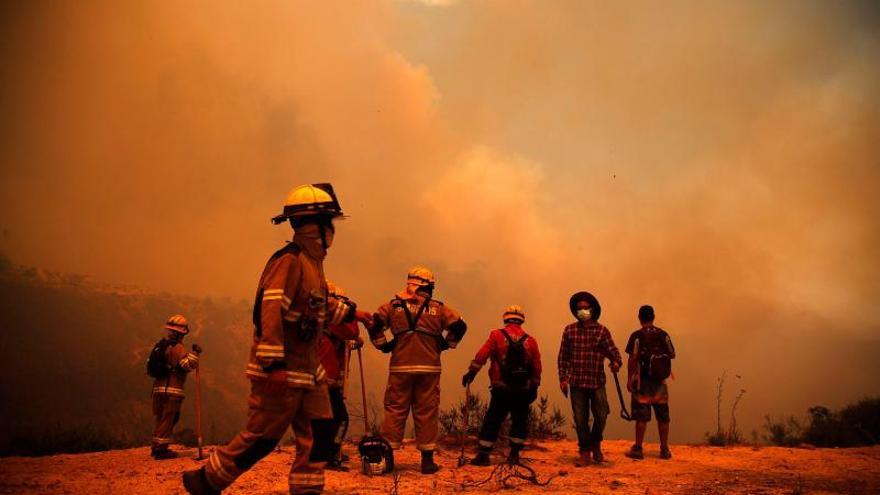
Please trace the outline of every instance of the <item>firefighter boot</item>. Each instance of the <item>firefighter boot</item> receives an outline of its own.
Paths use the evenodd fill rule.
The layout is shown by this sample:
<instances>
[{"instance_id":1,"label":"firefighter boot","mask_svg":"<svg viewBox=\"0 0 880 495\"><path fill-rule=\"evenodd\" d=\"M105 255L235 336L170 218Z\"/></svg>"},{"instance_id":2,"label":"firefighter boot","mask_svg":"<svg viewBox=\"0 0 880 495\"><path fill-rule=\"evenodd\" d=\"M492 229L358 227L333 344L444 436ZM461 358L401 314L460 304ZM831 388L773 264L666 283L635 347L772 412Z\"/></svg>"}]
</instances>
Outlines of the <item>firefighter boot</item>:
<instances>
[{"instance_id":1,"label":"firefighter boot","mask_svg":"<svg viewBox=\"0 0 880 495\"><path fill-rule=\"evenodd\" d=\"M601 450L601 443L597 443L592 449L593 459L594 464L601 464L604 460L604 456Z\"/></svg>"},{"instance_id":2,"label":"firefighter boot","mask_svg":"<svg viewBox=\"0 0 880 495\"><path fill-rule=\"evenodd\" d=\"M435 463L433 457L434 451L430 450L421 451L422 458L421 463L421 474L433 474L439 471L440 467Z\"/></svg>"},{"instance_id":3,"label":"firefighter boot","mask_svg":"<svg viewBox=\"0 0 880 495\"><path fill-rule=\"evenodd\" d=\"M490 454L490 450L485 450L481 448L475 457L469 461L470 464L476 466L483 466L483 467L491 465Z\"/></svg>"},{"instance_id":4,"label":"firefighter boot","mask_svg":"<svg viewBox=\"0 0 880 495\"><path fill-rule=\"evenodd\" d=\"M575 467L586 467L590 465L592 461L591 462L590 451L580 451L578 457L575 461Z\"/></svg>"},{"instance_id":5,"label":"firefighter boot","mask_svg":"<svg viewBox=\"0 0 880 495\"><path fill-rule=\"evenodd\" d=\"M151 455L153 459L158 460L173 459L178 457L179 455L175 452L167 448L161 449L155 449L155 448L151 450Z\"/></svg>"},{"instance_id":6,"label":"firefighter boot","mask_svg":"<svg viewBox=\"0 0 880 495\"><path fill-rule=\"evenodd\" d=\"M221 491L214 489L207 481L204 467L201 467L196 470L185 471L182 476L184 487L189 494L194 495L219 495Z\"/></svg>"},{"instance_id":7,"label":"firefighter boot","mask_svg":"<svg viewBox=\"0 0 880 495\"><path fill-rule=\"evenodd\" d=\"M522 445L513 444L511 445L509 454L507 460L508 464L515 465L521 464L520 456L520 452L522 449Z\"/></svg>"}]
</instances>

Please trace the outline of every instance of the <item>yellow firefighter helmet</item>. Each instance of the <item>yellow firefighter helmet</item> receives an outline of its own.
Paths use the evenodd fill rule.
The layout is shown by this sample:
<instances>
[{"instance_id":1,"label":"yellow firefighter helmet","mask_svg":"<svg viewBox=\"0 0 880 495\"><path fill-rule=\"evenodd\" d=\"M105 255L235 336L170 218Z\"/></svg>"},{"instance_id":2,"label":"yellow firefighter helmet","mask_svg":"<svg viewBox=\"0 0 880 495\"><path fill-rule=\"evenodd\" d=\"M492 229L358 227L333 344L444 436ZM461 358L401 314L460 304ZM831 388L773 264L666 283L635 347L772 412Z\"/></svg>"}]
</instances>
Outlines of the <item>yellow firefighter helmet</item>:
<instances>
[{"instance_id":1,"label":"yellow firefighter helmet","mask_svg":"<svg viewBox=\"0 0 880 495\"><path fill-rule=\"evenodd\" d=\"M272 218L272 222L277 225L291 218L317 215L335 218L344 216L342 210L331 184L327 183L316 183L318 184L300 185L291 190L287 197L282 213Z\"/></svg>"},{"instance_id":2,"label":"yellow firefighter helmet","mask_svg":"<svg viewBox=\"0 0 880 495\"><path fill-rule=\"evenodd\" d=\"M407 277L407 282L422 287L433 286L435 283L435 278L433 272L429 269L423 266L416 266L409 270Z\"/></svg>"},{"instance_id":3,"label":"yellow firefighter helmet","mask_svg":"<svg viewBox=\"0 0 880 495\"><path fill-rule=\"evenodd\" d=\"M503 314L503 321L507 321L513 319L520 320L520 322L525 322L525 316L524 309L519 305L511 305L506 308Z\"/></svg>"},{"instance_id":4,"label":"yellow firefighter helmet","mask_svg":"<svg viewBox=\"0 0 880 495\"><path fill-rule=\"evenodd\" d=\"M337 285L330 281L327 281L328 294L331 296L345 297L345 290Z\"/></svg>"},{"instance_id":5,"label":"yellow firefighter helmet","mask_svg":"<svg viewBox=\"0 0 880 495\"><path fill-rule=\"evenodd\" d=\"M188 322L186 318L182 315L178 314L170 317L166 322L164 328L184 335L189 333Z\"/></svg>"}]
</instances>

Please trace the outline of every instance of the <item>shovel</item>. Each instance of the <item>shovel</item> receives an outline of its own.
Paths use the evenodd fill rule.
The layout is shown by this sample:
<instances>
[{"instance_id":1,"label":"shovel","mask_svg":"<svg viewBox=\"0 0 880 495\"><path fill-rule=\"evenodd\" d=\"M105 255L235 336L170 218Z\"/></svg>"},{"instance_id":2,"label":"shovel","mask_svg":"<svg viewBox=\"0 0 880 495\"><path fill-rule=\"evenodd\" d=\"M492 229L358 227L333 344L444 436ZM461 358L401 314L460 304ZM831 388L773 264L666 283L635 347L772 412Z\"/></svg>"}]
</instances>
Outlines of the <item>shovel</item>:
<instances>
[{"instance_id":1,"label":"shovel","mask_svg":"<svg viewBox=\"0 0 880 495\"><path fill-rule=\"evenodd\" d=\"M613 372L614 379L616 387L617 394L619 399L621 409L620 414L621 418L627 421L632 421L633 419L629 413L626 407L621 389L617 372Z\"/></svg>"},{"instance_id":2,"label":"shovel","mask_svg":"<svg viewBox=\"0 0 880 495\"><path fill-rule=\"evenodd\" d=\"M195 370L196 394L197 422L197 439L198 451L197 460L201 460L204 459L203 454L203 443L201 414L202 410L201 403L200 369L199 366Z\"/></svg>"},{"instance_id":3,"label":"shovel","mask_svg":"<svg viewBox=\"0 0 880 495\"><path fill-rule=\"evenodd\" d=\"M460 436L460 446L461 450L458 462L459 467L463 466L468 463L468 460L465 453L465 447L466 439L469 428L469 413L470 391L470 383L466 387L466 395L464 404L462 408L463 420L463 427Z\"/></svg>"}]
</instances>

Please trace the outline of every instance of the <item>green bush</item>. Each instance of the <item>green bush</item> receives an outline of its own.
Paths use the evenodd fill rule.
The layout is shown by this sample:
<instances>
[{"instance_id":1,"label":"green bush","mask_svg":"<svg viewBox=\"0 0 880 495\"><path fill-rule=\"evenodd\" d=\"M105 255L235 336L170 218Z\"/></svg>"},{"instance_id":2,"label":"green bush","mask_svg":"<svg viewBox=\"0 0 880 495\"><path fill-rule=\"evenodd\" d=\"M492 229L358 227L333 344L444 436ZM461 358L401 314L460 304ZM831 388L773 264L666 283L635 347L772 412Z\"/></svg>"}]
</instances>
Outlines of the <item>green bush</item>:
<instances>
[{"instance_id":1,"label":"green bush","mask_svg":"<svg viewBox=\"0 0 880 495\"><path fill-rule=\"evenodd\" d=\"M529 437L536 439L555 439L564 438L565 434L562 430L567 421L565 416L559 408L555 406L551 409L548 396L542 396L530 407L529 416ZM465 408L463 399L456 404L440 412L439 419L442 434L449 440L457 440L464 429ZM488 409L488 403L483 400L478 393L469 397L467 412L467 428L466 433L468 437L477 437ZM507 438L510 425L509 416L504 422L499 433L499 439Z\"/></svg>"},{"instance_id":2,"label":"green bush","mask_svg":"<svg viewBox=\"0 0 880 495\"><path fill-rule=\"evenodd\" d=\"M765 416L764 430L766 431L764 437L771 445L792 447L802 444L803 428L799 421L794 417L782 418L775 420L769 416Z\"/></svg>"},{"instance_id":3,"label":"green bush","mask_svg":"<svg viewBox=\"0 0 880 495\"><path fill-rule=\"evenodd\" d=\"M874 445L880 442L880 398L867 398L847 406L838 411L834 412L825 407L819 406L811 407L808 412L810 422L803 435L803 440L810 444L823 447L846 447L870 445Z\"/></svg>"}]
</instances>

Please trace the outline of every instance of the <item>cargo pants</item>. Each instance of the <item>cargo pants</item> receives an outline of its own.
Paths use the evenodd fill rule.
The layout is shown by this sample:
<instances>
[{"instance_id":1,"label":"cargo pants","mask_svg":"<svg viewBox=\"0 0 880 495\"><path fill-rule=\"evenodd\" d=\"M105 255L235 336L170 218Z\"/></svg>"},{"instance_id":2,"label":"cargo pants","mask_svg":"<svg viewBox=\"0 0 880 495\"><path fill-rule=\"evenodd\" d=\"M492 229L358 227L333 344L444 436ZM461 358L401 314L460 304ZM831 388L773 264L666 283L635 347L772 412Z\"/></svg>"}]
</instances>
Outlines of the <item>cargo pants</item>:
<instances>
[{"instance_id":1,"label":"cargo pants","mask_svg":"<svg viewBox=\"0 0 880 495\"><path fill-rule=\"evenodd\" d=\"M323 436L320 431L330 428L332 438L333 423L326 384L312 389L290 388L279 394L266 393L264 380L252 380L248 403L249 417L246 429L235 436L226 446L215 449L209 458L205 471L208 483L218 490L225 489L258 461L273 451L289 427L294 431L296 446L296 453L288 479L290 494L320 493L324 486L324 468L328 459L328 448L313 448L313 436Z\"/></svg>"},{"instance_id":2,"label":"cargo pants","mask_svg":"<svg viewBox=\"0 0 880 495\"><path fill-rule=\"evenodd\" d=\"M383 438L389 442L394 449L398 449L402 443L407 416L412 411L417 448L422 451L435 451L439 429L440 373L417 374L413 373L390 373L384 399L384 416L380 431Z\"/></svg>"}]
</instances>

